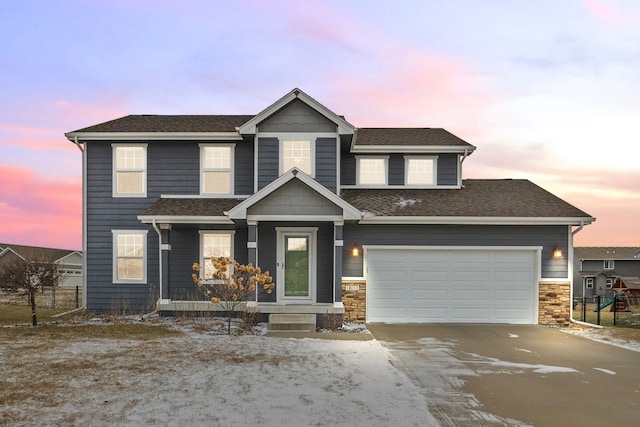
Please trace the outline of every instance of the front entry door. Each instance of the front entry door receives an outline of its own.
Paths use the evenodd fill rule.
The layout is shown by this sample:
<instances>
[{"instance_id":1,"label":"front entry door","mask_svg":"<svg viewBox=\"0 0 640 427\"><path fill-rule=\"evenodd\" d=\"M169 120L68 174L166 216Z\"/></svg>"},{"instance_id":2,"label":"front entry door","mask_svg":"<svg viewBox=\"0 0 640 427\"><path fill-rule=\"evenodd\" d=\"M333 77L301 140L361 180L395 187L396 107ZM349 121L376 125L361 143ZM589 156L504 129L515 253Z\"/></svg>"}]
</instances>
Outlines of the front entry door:
<instances>
[{"instance_id":1,"label":"front entry door","mask_svg":"<svg viewBox=\"0 0 640 427\"><path fill-rule=\"evenodd\" d=\"M277 288L278 301L287 302L312 302L314 298L315 246L314 231L298 230L279 230L279 246Z\"/></svg>"}]
</instances>

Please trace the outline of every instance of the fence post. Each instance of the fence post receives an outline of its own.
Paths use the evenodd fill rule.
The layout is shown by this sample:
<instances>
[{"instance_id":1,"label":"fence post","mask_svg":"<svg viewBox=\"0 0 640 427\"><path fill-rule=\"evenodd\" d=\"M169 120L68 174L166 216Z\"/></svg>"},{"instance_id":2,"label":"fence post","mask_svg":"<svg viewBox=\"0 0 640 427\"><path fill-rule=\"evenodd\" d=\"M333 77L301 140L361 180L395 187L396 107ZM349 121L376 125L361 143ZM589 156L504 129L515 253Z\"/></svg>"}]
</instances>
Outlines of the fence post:
<instances>
[{"instance_id":1,"label":"fence post","mask_svg":"<svg viewBox=\"0 0 640 427\"><path fill-rule=\"evenodd\" d=\"M76 309L79 308L79 286L76 286L75 293L75 307Z\"/></svg>"},{"instance_id":2,"label":"fence post","mask_svg":"<svg viewBox=\"0 0 640 427\"><path fill-rule=\"evenodd\" d=\"M616 326L617 311L617 307L618 295L614 293L613 312L613 325Z\"/></svg>"},{"instance_id":3,"label":"fence post","mask_svg":"<svg viewBox=\"0 0 640 427\"><path fill-rule=\"evenodd\" d=\"M584 295L582 298L582 313L581 320L584 322L586 322L586 298Z\"/></svg>"},{"instance_id":4,"label":"fence post","mask_svg":"<svg viewBox=\"0 0 640 427\"><path fill-rule=\"evenodd\" d=\"M602 296L598 295L596 297L597 316L597 325L600 325L601 316L600 309L601 301L601 297Z\"/></svg>"}]
</instances>

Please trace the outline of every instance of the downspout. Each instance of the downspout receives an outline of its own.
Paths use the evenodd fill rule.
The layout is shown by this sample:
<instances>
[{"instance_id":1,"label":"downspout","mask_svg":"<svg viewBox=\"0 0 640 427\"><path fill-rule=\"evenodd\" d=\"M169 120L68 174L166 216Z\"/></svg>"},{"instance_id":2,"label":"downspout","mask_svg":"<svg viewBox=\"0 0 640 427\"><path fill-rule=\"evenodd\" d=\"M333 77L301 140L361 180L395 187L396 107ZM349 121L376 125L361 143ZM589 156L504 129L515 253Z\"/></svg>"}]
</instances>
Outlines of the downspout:
<instances>
[{"instance_id":1,"label":"downspout","mask_svg":"<svg viewBox=\"0 0 640 427\"><path fill-rule=\"evenodd\" d=\"M570 322L580 325L585 326L601 329L604 328L600 325L596 325L574 319L573 316L573 271L572 273L572 277L570 293L570 298L571 302L570 307ZM579 227L571 232L571 248L573 248L573 237L584 228L584 221L581 221ZM573 251L572 249L571 254L573 258Z\"/></svg>"},{"instance_id":2,"label":"downspout","mask_svg":"<svg viewBox=\"0 0 640 427\"><path fill-rule=\"evenodd\" d=\"M159 257L158 261L159 269L159 300L162 300L163 296L163 275L162 252L162 240L161 231L157 225L155 219L152 220L152 225L158 236L159 242L159 247L158 245L159 254L158 252Z\"/></svg>"},{"instance_id":3,"label":"downspout","mask_svg":"<svg viewBox=\"0 0 640 427\"><path fill-rule=\"evenodd\" d=\"M468 151L466 148L462 157L459 163L458 174L460 182L460 188L464 188L464 186L462 182L462 165L464 161L468 156Z\"/></svg>"},{"instance_id":4,"label":"downspout","mask_svg":"<svg viewBox=\"0 0 640 427\"><path fill-rule=\"evenodd\" d=\"M86 157L86 153L85 149L79 141L77 136L74 136L73 140L70 141L82 152L82 218L81 222L82 232L82 303L80 309L86 309L87 305L87 250L86 227L86 168L87 164Z\"/></svg>"}]
</instances>

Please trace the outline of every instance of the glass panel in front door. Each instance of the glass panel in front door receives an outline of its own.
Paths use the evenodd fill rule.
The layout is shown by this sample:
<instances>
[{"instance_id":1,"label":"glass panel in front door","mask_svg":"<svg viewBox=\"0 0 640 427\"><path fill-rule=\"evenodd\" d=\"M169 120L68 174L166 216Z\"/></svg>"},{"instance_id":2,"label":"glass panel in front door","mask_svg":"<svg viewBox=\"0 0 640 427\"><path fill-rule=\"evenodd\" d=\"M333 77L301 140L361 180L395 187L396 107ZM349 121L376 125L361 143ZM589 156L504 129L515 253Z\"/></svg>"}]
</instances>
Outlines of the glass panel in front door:
<instances>
[{"instance_id":1,"label":"glass panel in front door","mask_svg":"<svg viewBox=\"0 0 640 427\"><path fill-rule=\"evenodd\" d=\"M309 297L309 236L285 236L285 276L284 297Z\"/></svg>"}]
</instances>

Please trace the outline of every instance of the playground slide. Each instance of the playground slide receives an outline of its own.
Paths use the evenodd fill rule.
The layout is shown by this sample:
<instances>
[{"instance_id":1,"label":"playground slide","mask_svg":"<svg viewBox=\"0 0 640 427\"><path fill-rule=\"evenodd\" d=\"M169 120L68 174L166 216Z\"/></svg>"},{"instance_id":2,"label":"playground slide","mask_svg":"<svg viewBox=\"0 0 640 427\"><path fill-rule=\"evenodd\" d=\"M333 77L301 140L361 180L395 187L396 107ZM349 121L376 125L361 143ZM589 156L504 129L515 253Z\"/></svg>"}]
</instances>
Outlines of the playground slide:
<instances>
[{"instance_id":1,"label":"playground slide","mask_svg":"<svg viewBox=\"0 0 640 427\"><path fill-rule=\"evenodd\" d=\"M608 300L603 303L598 307L592 310L592 312L597 312L609 306L615 302L617 300L614 298Z\"/></svg>"}]
</instances>

